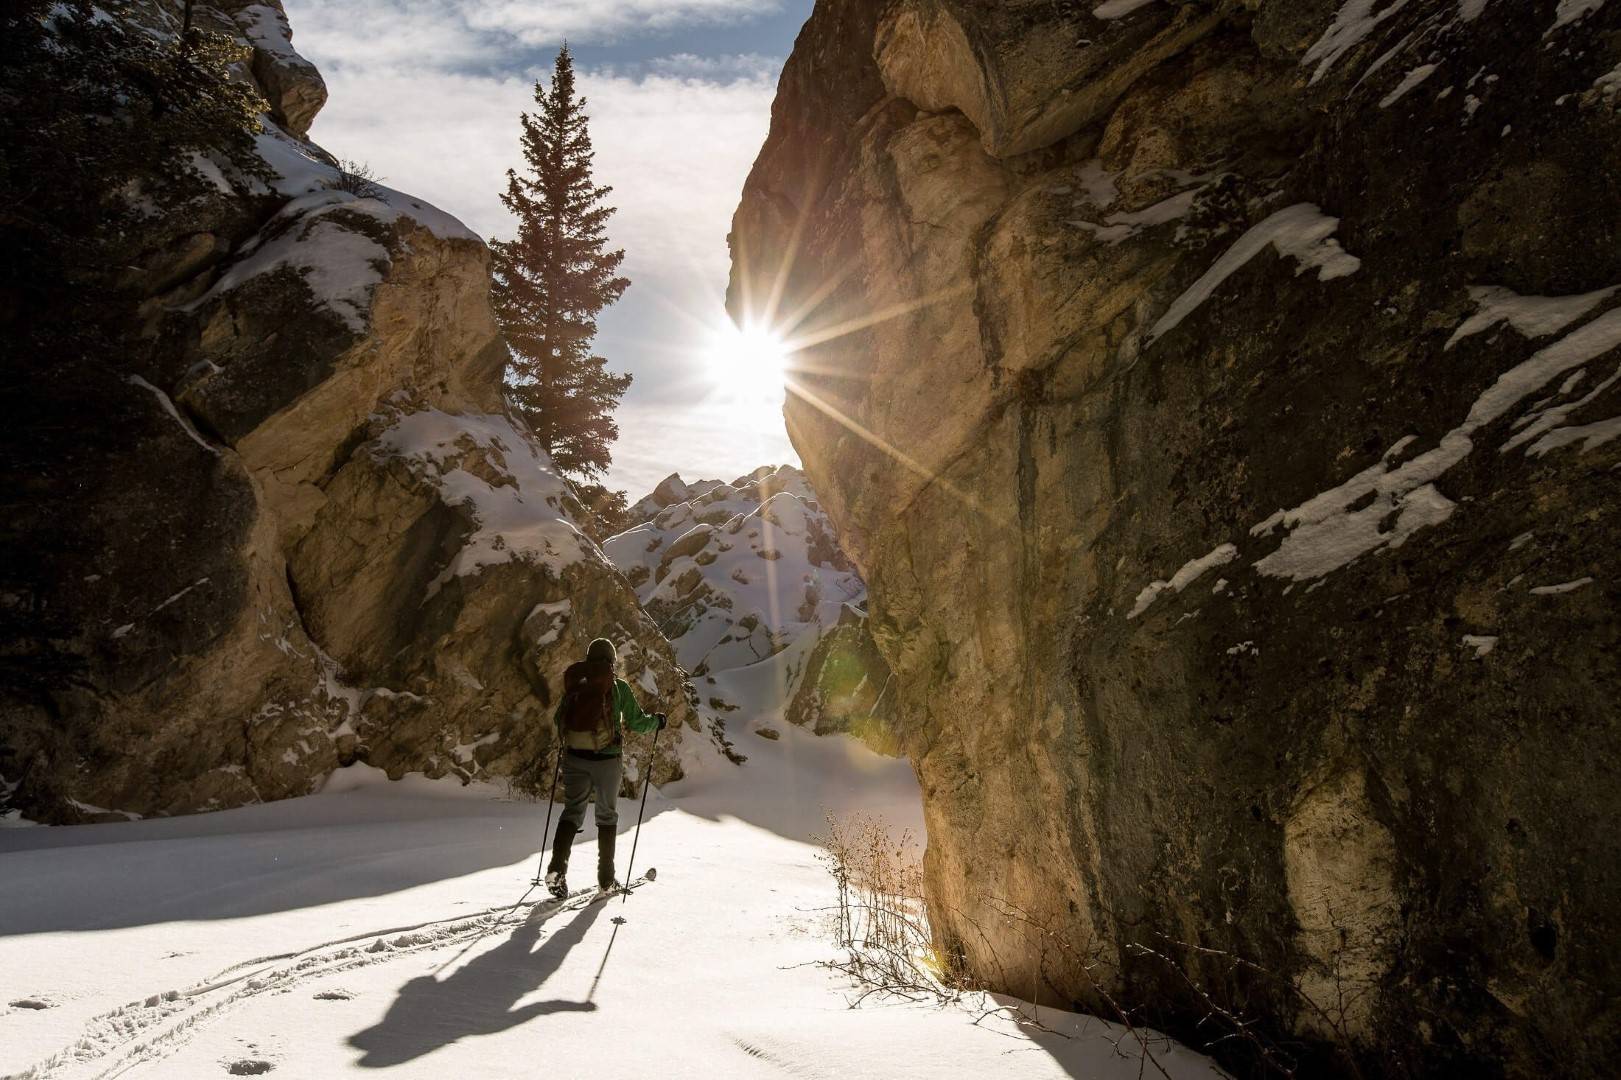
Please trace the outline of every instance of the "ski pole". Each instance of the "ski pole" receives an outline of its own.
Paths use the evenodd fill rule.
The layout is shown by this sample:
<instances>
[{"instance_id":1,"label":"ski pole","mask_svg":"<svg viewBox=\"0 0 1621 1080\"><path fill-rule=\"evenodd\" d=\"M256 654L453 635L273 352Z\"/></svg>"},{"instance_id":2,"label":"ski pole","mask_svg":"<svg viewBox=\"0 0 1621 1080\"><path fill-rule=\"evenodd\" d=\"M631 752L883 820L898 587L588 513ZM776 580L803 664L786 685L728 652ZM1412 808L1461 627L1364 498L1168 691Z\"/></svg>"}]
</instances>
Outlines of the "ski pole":
<instances>
[{"instance_id":1,"label":"ski pole","mask_svg":"<svg viewBox=\"0 0 1621 1080\"><path fill-rule=\"evenodd\" d=\"M649 787L659 733L664 729L662 722L655 731L648 757L647 772L645 776L631 852L627 862L626 879L627 885L622 902L628 901L629 883L634 880L632 874L635 854Z\"/></svg>"},{"instance_id":2,"label":"ski pole","mask_svg":"<svg viewBox=\"0 0 1621 1080\"><path fill-rule=\"evenodd\" d=\"M547 841L555 799L555 794L560 774L562 757L564 750L560 742L557 751L557 763L551 788L548 798L546 822L543 831L539 863L535 880L537 883L543 881Z\"/></svg>"}]
</instances>

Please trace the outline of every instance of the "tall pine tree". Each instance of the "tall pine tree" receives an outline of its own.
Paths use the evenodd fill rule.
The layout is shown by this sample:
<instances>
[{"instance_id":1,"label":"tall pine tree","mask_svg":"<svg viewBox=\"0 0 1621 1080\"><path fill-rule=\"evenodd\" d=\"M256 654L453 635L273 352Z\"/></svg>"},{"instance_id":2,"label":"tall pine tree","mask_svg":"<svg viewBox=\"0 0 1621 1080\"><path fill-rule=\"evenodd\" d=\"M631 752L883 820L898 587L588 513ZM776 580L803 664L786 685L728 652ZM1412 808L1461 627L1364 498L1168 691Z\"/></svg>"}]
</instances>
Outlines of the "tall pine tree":
<instances>
[{"instance_id":1,"label":"tall pine tree","mask_svg":"<svg viewBox=\"0 0 1621 1080\"><path fill-rule=\"evenodd\" d=\"M502 202L519 218L515 240L492 243L493 301L511 356L506 378L509 397L526 418L562 472L586 481L603 473L610 463L609 446L619 433L612 412L631 382L631 375L608 372L605 359L592 353L597 313L620 297L630 282L617 273L625 252L606 250L605 222L616 210L603 201L612 188L594 185L591 172L594 156L583 99L576 94L572 57L565 43L558 55L549 88L535 84L536 115L523 114L521 143L529 176L510 170Z\"/></svg>"}]
</instances>

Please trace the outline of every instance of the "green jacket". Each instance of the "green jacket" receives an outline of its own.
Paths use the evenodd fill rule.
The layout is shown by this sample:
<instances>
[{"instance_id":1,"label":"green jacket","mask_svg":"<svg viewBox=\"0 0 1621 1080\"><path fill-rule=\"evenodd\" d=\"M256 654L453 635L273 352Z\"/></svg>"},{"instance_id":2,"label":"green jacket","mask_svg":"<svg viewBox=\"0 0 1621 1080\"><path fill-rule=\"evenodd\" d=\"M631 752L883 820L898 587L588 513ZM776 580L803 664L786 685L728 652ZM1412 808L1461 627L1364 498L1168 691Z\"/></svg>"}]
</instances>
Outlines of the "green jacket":
<instances>
[{"instance_id":1,"label":"green jacket","mask_svg":"<svg viewBox=\"0 0 1621 1080\"><path fill-rule=\"evenodd\" d=\"M657 720L653 715L643 712L635 698L630 687L624 680L615 678L615 718L622 727L640 733L652 732L657 726ZM554 713L554 725L558 730L559 744L563 743L563 705L561 699ZM601 753L611 755L619 755L622 749L622 729L620 737Z\"/></svg>"}]
</instances>

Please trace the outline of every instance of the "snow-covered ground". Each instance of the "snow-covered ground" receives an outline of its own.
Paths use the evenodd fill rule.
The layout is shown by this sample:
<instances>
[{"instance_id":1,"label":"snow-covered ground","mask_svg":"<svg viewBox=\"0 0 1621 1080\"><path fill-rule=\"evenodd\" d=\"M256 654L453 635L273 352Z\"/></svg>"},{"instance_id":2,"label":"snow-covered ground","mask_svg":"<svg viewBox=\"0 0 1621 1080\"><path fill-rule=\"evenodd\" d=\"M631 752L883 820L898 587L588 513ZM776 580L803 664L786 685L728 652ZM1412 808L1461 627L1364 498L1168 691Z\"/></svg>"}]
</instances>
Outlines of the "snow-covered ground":
<instances>
[{"instance_id":1,"label":"snow-covered ground","mask_svg":"<svg viewBox=\"0 0 1621 1080\"><path fill-rule=\"evenodd\" d=\"M0 829L0 1075L70 1077L272 1075L316 1078L384 1070L401 1077L895 1077L899 1076L1138 1077L1135 1045L1109 1024L1042 1008L1039 1019L1064 1035L1028 1031L960 1005L867 1004L849 1009L850 987L816 962L836 955L823 924L834 891L809 839L827 810L879 814L894 827L921 830L919 792L907 763L874 755L849 737L817 737L786 725L780 741L755 740L741 768L716 757L650 799L636 864L658 867L658 880L628 897L549 914L530 888L545 805L505 800L497 789L415 779L392 783L361 765L338 773L319 796L193 817L77 827ZM1195 1053L1165 1045L1156 1055L1174 1077L1210 1077L1211 1066ZM575 885L587 882L595 857L589 816L574 858ZM621 803L621 831L630 832L636 807ZM621 873L631 848L626 835L619 844Z\"/></svg>"}]
</instances>

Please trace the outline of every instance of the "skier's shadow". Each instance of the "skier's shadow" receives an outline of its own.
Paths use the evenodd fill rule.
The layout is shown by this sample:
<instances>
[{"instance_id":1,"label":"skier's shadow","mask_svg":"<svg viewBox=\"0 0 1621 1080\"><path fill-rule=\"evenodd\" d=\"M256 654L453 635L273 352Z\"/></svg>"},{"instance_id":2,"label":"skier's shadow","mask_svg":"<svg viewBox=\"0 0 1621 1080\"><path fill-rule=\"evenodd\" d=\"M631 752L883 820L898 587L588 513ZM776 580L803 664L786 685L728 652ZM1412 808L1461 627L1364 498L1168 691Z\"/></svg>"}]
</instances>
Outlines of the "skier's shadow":
<instances>
[{"instance_id":1,"label":"skier's shadow","mask_svg":"<svg viewBox=\"0 0 1621 1080\"><path fill-rule=\"evenodd\" d=\"M384 1068L407 1062L467 1037L493 1034L516 1026L538 1016L563 1012L587 1012L597 1009L596 1003L552 999L514 1008L517 1002L556 972L569 950L580 941L606 905L592 903L537 949L533 948L548 917L537 912L524 921L504 943L474 959L441 981L428 974L406 982L381 1022L350 1037L349 1045L364 1052L356 1064L370 1068Z\"/></svg>"}]
</instances>

